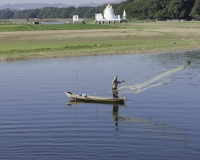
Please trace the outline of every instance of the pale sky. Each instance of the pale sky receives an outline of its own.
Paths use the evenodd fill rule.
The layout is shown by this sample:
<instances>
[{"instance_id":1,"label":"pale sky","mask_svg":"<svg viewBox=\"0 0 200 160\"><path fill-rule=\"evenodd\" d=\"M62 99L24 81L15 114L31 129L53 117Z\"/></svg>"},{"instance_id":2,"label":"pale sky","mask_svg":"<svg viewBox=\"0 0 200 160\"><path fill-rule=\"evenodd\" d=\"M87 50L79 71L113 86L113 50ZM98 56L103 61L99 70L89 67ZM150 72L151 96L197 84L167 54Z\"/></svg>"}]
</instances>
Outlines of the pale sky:
<instances>
[{"instance_id":1,"label":"pale sky","mask_svg":"<svg viewBox=\"0 0 200 160\"><path fill-rule=\"evenodd\" d=\"M5 4L20 3L59 3L68 4L77 5L91 2L99 4L102 3L109 3L109 2L111 3L117 1L115 0L73 0L75 1L71 0L0 0L0 5Z\"/></svg>"}]
</instances>

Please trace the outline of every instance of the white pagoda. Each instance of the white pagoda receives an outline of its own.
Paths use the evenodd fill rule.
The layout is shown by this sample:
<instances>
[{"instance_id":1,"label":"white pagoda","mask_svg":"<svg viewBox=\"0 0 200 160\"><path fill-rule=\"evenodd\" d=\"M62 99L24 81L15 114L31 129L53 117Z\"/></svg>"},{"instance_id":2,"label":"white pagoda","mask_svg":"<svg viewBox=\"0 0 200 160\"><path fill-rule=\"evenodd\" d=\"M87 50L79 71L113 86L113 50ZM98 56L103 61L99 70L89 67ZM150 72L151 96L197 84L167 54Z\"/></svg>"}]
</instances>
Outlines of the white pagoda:
<instances>
[{"instance_id":1,"label":"white pagoda","mask_svg":"<svg viewBox=\"0 0 200 160\"><path fill-rule=\"evenodd\" d=\"M95 21L99 23L100 24L101 24L105 22L111 23L111 22L115 23L116 22L121 22L120 15L115 15L114 13L114 9L113 9L111 4L109 2L108 4L104 10L103 15L101 13L97 14L95 14Z\"/></svg>"},{"instance_id":2,"label":"white pagoda","mask_svg":"<svg viewBox=\"0 0 200 160\"><path fill-rule=\"evenodd\" d=\"M114 13L114 8L113 10L112 5L108 4L104 10L104 18L108 20L118 19L118 18Z\"/></svg>"}]
</instances>

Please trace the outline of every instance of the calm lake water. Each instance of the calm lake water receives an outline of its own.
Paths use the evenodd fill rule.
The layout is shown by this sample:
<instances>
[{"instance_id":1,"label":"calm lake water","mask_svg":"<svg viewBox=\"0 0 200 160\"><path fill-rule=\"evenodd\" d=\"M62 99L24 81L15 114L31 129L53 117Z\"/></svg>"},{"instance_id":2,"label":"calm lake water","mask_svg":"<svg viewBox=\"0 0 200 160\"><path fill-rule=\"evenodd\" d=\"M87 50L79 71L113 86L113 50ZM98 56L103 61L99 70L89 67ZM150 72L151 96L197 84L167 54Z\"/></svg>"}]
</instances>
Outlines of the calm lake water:
<instances>
[{"instance_id":1,"label":"calm lake water","mask_svg":"<svg viewBox=\"0 0 200 160\"><path fill-rule=\"evenodd\" d=\"M119 55L68 58L35 60L8 62L0 62L0 155L0 159L5 160L15 159L44 160L54 159L59 160L70 159L117 159L121 160L128 159L154 159L170 160L175 159L188 160L190 159L195 160L200 158L200 128L199 124L200 120L200 84L200 51L188 51L183 52L159 54ZM117 75L119 80L128 80L134 78L141 83L160 73L180 66L186 64L188 59L191 59L192 63L173 77L170 82L164 84L156 87L150 88L138 94L126 93L127 99L125 105L85 103L72 104L70 107L65 104L70 100L65 94L63 90L79 93L84 93L89 95L112 96L110 92L113 77Z\"/></svg>"}]
</instances>

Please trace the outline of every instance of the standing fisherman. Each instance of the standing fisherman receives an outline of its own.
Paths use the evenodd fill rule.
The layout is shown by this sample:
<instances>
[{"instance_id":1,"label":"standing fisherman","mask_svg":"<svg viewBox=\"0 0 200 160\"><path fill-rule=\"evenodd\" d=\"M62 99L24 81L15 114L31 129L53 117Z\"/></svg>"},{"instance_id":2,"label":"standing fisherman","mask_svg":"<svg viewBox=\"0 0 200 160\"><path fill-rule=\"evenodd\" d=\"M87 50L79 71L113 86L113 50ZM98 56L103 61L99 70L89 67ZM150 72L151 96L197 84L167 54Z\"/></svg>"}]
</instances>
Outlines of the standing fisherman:
<instances>
[{"instance_id":1,"label":"standing fisherman","mask_svg":"<svg viewBox=\"0 0 200 160\"><path fill-rule=\"evenodd\" d=\"M187 61L189 66L191 63L190 59L187 59L189 60Z\"/></svg>"},{"instance_id":2,"label":"standing fisherman","mask_svg":"<svg viewBox=\"0 0 200 160\"><path fill-rule=\"evenodd\" d=\"M117 86L119 83L126 82L124 80L122 81L117 81L117 79L118 75L115 77L114 78L112 82L112 90L113 98L116 99L118 98L118 93Z\"/></svg>"}]
</instances>

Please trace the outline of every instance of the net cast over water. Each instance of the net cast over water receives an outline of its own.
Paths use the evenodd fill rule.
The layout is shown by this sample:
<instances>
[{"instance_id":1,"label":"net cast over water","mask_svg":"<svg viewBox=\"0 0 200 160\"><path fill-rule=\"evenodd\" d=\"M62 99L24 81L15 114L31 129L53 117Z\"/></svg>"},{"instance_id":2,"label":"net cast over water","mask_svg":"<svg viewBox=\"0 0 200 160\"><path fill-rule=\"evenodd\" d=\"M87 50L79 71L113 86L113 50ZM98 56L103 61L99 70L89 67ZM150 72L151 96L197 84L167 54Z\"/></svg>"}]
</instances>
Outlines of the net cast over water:
<instances>
[{"instance_id":1,"label":"net cast over water","mask_svg":"<svg viewBox=\"0 0 200 160\"><path fill-rule=\"evenodd\" d=\"M150 78L146 81L144 83L134 84L137 79L135 78L128 80L124 85L117 89L120 91L119 95L125 94L128 93L137 94L146 90L150 88L155 87L161 85L162 85L167 82L170 82L172 77L180 71L187 67L185 66L187 65L182 65L182 66L166 71L163 72L151 78Z\"/></svg>"}]
</instances>

